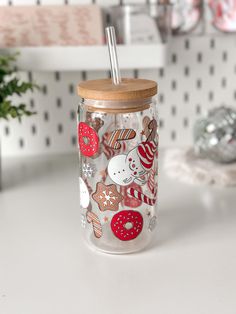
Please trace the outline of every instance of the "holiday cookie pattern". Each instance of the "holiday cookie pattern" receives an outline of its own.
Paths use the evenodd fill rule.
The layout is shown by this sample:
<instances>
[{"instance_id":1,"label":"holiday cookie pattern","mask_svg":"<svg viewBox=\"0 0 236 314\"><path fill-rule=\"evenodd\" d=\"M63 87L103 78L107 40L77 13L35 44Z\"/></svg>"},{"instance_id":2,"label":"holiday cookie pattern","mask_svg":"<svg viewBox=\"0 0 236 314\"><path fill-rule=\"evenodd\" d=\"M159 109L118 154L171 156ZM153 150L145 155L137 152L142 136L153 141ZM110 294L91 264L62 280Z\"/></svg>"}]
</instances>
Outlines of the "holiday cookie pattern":
<instances>
[{"instance_id":1,"label":"holiday cookie pattern","mask_svg":"<svg viewBox=\"0 0 236 314\"><path fill-rule=\"evenodd\" d=\"M88 223L91 223L92 225L94 234L96 238L101 238L102 236L102 226L98 216L94 213L91 211L87 211L87 214L86 215Z\"/></svg>"},{"instance_id":2,"label":"holiday cookie pattern","mask_svg":"<svg viewBox=\"0 0 236 314\"><path fill-rule=\"evenodd\" d=\"M85 123L84 122L80 122L78 126L78 138L80 150L83 156L91 157L97 153L99 149L99 138L97 132L92 128Z\"/></svg>"},{"instance_id":3,"label":"holiday cookie pattern","mask_svg":"<svg viewBox=\"0 0 236 314\"><path fill-rule=\"evenodd\" d=\"M114 131L109 134L108 143L109 146L116 150L121 148L121 144L120 142L129 140L133 139L136 135L136 132L132 129L119 129Z\"/></svg>"},{"instance_id":4,"label":"holiday cookie pattern","mask_svg":"<svg viewBox=\"0 0 236 314\"><path fill-rule=\"evenodd\" d=\"M148 116L145 116L143 119L143 133L146 137L146 141L149 142L149 141L153 141L157 142L157 131L158 125L156 120L154 119L151 120Z\"/></svg>"},{"instance_id":5,"label":"holiday cookie pattern","mask_svg":"<svg viewBox=\"0 0 236 314\"><path fill-rule=\"evenodd\" d=\"M113 182L120 185L128 185L134 182L140 185L142 185L146 183L144 176L146 174L150 171L153 164L154 159L154 155L157 149L157 145L153 142L143 142L133 149L126 155L122 155L114 156L110 161L108 165L108 173Z\"/></svg>"},{"instance_id":6,"label":"holiday cookie pattern","mask_svg":"<svg viewBox=\"0 0 236 314\"><path fill-rule=\"evenodd\" d=\"M93 115L95 114L92 112L86 112L86 123L90 126L97 132L98 132L100 128L104 125L104 121L99 117L94 117Z\"/></svg>"},{"instance_id":7,"label":"holiday cookie pattern","mask_svg":"<svg viewBox=\"0 0 236 314\"><path fill-rule=\"evenodd\" d=\"M112 211L117 211L119 208L119 203L122 201L123 197L117 190L117 188L115 184L106 185L101 182L98 182L96 186L96 192L92 194L92 197L96 203L97 203L100 210L103 211L109 210Z\"/></svg>"},{"instance_id":8,"label":"holiday cookie pattern","mask_svg":"<svg viewBox=\"0 0 236 314\"><path fill-rule=\"evenodd\" d=\"M111 228L113 233L116 237L122 241L129 241L134 239L139 236L143 228L143 219L142 215L138 212L133 210L124 210L115 214L112 219L111 224Z\"/></svg>"}]
</instances>

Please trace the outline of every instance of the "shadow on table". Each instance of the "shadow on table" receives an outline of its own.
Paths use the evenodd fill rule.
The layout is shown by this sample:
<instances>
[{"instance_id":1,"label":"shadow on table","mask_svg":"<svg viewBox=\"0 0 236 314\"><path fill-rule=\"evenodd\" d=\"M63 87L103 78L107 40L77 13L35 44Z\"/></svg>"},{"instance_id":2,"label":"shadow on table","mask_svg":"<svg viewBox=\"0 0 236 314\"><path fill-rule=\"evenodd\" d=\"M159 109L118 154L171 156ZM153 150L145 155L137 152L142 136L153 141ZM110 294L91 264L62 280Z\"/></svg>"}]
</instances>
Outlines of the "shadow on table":
<instances>
[{"instance_id":1,"label":"shadow on table","mask_svg":"<svg viewBox=\"0 0 236 314\"><path fill-rule=\"evenodd\" d=\"M157 228L154 241L151 246L151 250L167 244L176 242L181 238L190 236L195 233L199 233L203 229L208 227L213 224L221 225L236 219L236 214L235 205L236 199L235 188L217 188L202 186L203 187L183 185L182 188L173 193L173 198L172 193L173 189L170 188L170 197L160 201L160 206L161 210L159 211ZM175 181L176 187L180 184ZM161 199L162 194L159 194Z\"/></svg>"}]
</instances>

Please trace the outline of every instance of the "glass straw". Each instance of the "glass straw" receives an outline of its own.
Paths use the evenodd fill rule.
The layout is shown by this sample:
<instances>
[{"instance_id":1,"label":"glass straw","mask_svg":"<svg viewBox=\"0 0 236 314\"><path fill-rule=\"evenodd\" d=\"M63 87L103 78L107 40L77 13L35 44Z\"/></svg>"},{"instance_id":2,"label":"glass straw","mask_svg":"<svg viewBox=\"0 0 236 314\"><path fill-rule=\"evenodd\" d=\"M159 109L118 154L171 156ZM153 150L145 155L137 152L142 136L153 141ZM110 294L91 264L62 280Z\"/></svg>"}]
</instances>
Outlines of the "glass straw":
<instances>
[{"instance_id":1,"label":"glass straw","mask_svg":"<svg viewBox=\"0 0 236 314\"><path fill-rule=\"evenodd\" d=\"M111 69L111 75L113 83L114 84L116 85L121 84L121 76L118 61L116 45L116 39L115 28L112 26L108 26L110 27L106 27L106 35L109 53Z\"/></svg>"}]
</instances>

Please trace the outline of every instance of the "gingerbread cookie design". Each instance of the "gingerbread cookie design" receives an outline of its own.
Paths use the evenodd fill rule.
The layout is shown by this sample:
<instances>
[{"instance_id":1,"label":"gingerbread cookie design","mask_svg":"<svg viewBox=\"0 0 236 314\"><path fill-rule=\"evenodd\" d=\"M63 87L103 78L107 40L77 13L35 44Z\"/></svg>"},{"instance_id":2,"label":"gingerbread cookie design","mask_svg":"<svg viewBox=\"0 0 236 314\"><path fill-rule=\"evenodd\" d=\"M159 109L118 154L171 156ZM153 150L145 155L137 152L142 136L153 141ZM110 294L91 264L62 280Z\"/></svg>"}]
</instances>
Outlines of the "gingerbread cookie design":
<instances>
[{"instance_id":1,"label":"gingerbread cookie design","mask_svg":"<svg viewBox=\"0 0 236 314\"><path fill-rule=\"evenodd\" d=\"M129 241L135 239L141 233L143 226L143 218L141 214L139 212L131 210L124 210L115 214L112 219L111 224L111 228L113 233L116 237L122 241Z\"/></svg>"},{"instance_id":2,"label":"gingerbread cookie design","mask_svg":"<svg viewBox=\"0 0 236 314\"><path fill-rule=\"evenodd\" d=\"M117 190L117 189L116 185L112 184L110 185L106 185L100 182L98 182L96 188L96 192L92 194L92 198L97 202L99 209L102 211L110 210L111 211L117 211L119 208L119 203L122 201L123 197Z\"/></svg>"},{"instance_id":3,"label":"gingerbread cookie design","mask_svg":"<svg viewBox=\"0 0 236 314\"><path fill-rule=\"evenodd\" d=\"M84 122L80 122L78 126L78 138L81 154L87 157L91 157L97 153L99 149L99 138L97 132L92 128L85 123Z\"/></svg>"},{"instance_id":4,"label":"gingerbread cookie design","mask_svg":"<svg viewBox=\"0 0 236 314\"><path fill-rule=\"evenodd\" d=\"M86 112L86 123L90 126L98 133L99 129L104 125L104 121L100 118L95 116L96 117L93 117L94 113L92 112Z\"/></svg>"},{"instance_id":5,"label":"gingerbread cookie design","mask_svg":"<svg viewBox=\"0 0 236 314\"><path fill-rule=\"evenodd\" d=\"M119 129L110 133L108 139L108 145L112 148L116 150L121 148L121 142L124 141L130 140L134 138L136 136L136 132L132 129Z\"/></svg>"},{"instance_id":6,"label":"gingerbread cookie design","mask_svg":"<svg viewBox=\"0 0 236 314\"><path fill-rule=\"evenodd\" d=\"M154 119L151 120L148 116L145 116L143 119L143 134L144 134L146 138L146 142L155 141L156 145L157 143L157 131L158 125L156 120Z\"/></svg>"},{"instance_id":7,"label":"gingerbread cookie design","mask_svg":"<svg viewBox=\"0 0 236 314\"><path fill-rule=\"evenodd\" d=\"M110 161L108 165L108 173L110 177L116 184L123 185L128 185L134 182L140 185L142 185L146 183L144 176L150 171L153 164L154 159L154 155L157 149L155 142L143 142L133 149L126 155L122 155L114 156Z\"/></svg>"}]
</instances>

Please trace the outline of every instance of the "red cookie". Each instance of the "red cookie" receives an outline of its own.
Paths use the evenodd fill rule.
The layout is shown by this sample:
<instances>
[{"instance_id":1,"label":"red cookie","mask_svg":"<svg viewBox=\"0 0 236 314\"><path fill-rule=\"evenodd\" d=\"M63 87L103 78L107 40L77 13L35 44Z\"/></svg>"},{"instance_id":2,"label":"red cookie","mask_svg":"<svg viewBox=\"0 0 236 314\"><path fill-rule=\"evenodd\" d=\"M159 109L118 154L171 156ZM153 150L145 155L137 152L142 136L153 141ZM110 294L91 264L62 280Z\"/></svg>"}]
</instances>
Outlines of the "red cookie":
<instances>
[{"instance_id":1,"label":"red cookie","mask_svg":"<svg viewBox=\"0 0 236 314\"><path fill-rule=\"evenodd\" d=\"M127 241L135 239L141 232L143 227L143 218L141 214L139 212L131 210L125 210L119 212L113 216L111 223L111 228L115 236L119 239L123 241Z\"/></svg>"},{"instance_id":2,"label":"red cookie","mask_svg":"<svg viewBox=\"0 0 236 314\"><path fill-rule=\"evenodd\" d=\"M94 155L98 152L99 146L99 138L97 132L92 128L85 123L84 122L80 122L78 126L78 139L81 153L85 156L90 157Z\"/></svg>"},{"instance_id":3,"label":"red cookie","mask_svg":"<svg viewBox=\"0 0 236 314\"><path fill-rule=\"evenodd\" d=\"M127 189L129 188L133 188L142 193L142 187L137 184L134 182L127 186L122 186L121 189L121 193L123 194L124 198L123 204L125 207L136 208L142 205L142 201L133 197L127 193Z\"/></svg>"}]
</instances>

